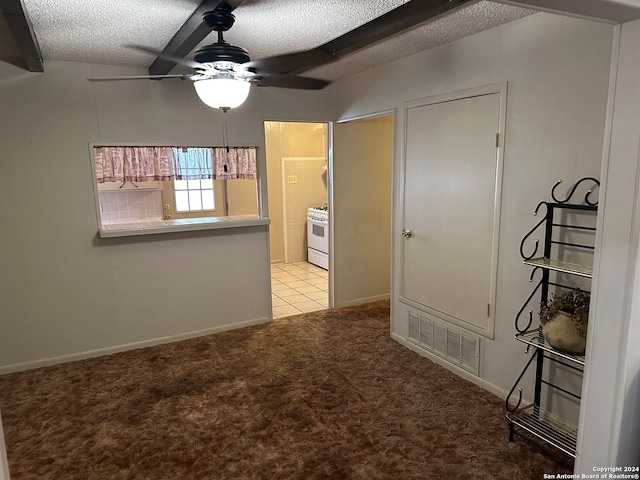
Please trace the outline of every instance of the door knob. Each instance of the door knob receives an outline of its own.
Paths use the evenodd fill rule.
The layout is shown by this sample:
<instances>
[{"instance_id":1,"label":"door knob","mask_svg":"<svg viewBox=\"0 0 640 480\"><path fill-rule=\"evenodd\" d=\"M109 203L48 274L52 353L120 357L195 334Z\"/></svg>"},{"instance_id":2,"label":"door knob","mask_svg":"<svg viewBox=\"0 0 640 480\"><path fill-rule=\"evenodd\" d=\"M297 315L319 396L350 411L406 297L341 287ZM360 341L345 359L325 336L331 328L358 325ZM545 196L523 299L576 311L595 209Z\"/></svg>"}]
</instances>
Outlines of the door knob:
<instances>
[{"instance_id":1,"label":"door knob","mask_svg":"<svg viewBox=\"0 0 640 480\"><path fill-rule=\"evenodd\" d=\"M411 238L412 234L411 230L409 229L402 229L402 231L401 233L404 238L407 239Z\"/></svg>"}]
</instances>

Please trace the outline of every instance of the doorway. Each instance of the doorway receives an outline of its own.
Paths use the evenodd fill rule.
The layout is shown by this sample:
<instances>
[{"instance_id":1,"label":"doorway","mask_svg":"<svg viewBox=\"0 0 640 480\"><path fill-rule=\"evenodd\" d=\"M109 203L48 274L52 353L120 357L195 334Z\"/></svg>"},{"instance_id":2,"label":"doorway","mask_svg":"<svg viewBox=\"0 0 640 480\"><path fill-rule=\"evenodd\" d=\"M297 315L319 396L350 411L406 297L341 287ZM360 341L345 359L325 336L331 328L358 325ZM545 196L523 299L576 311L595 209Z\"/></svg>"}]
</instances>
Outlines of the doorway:
<instances>
[{"instance_id":1,"label":"doorway","mask_svg":"<svg viewBox=\"0 0 640 480\"><path fill-rule=\"evenodd\" d=\"M318 261L316 249L309 255L308 229L307 214L309 209L320 211L329 205L328 187L329 183L328 164L329 138L329 124L323 123L265 121L264 125L265 131L265 149L267 168L267 184L270 225L269 233L271 266L272 312L274 319L329 308L329 262ZM327 218L326 228L315 229L328 239L329 223ZM328 258L328 248L322 253Z\"/></svg>"}]
</instances>

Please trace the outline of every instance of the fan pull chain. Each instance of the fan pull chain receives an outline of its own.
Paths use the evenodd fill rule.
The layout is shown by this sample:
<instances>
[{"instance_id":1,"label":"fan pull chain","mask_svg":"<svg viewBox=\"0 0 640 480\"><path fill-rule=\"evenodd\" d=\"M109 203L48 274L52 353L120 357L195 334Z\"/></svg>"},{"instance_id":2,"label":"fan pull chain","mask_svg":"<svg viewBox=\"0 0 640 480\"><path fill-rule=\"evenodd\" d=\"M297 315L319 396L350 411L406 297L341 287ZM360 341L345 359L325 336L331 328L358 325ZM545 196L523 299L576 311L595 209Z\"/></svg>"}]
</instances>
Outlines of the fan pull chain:
<instances>
[{"instance_id":1,"label":"fan pull chain","mask_svg":"<svg viewBox=\"0 0 640 480\"><path fill-rule=\"evenodd\" d=\"M229 153L230 148L229 144L228 125L226 121L226 112L225 114L225 124L224 122L225 135L224 140L227 153Z\"/></svg>"},{"instance_id":2,"label":"fan pull chain","mask_svg":"<svg viewBox=\"0 0 640 480\"><path fill-rule=\"evenodd\" d=\"M224 117L223 126L223 130L222 134L223 140L223 144L226 150L228 156L230 149L228 137L227 111L228 110L223 110ZM224 172L227 173L228 171L228 166L226 160L223 166Z\"/></svg>"}]
</instances>

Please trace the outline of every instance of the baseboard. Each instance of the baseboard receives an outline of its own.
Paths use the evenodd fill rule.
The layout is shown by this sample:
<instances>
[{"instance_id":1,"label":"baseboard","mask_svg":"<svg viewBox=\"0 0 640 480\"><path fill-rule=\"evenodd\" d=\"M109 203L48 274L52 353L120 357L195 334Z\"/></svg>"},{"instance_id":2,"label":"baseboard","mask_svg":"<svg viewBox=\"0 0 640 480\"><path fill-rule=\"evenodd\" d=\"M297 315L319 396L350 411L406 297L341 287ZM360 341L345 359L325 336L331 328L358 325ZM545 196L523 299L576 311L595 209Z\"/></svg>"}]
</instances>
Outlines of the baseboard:
<instances>
[{"instance_id":1,"label":"baseboard","mask_svg":"<svg viewBox=\"0 0 640 480\"><path fill-rule=\"evenodd\" d=\"M426 358L440 365L461 377L469 381L503 399L506 398L507 391L481 378L474 375L469 372L450 363L437 355L433 354L417 345L392 332L390 336L394 340L413 351Z\"/></svg>"},{"instance_id":2,"label":"baseboard","mask_svg":"<svg viewBox=\"0 0 640 480\"><path fill-rule=\"evenodd\" d=\"M386 294L382 295L375 296L362 298L338 303L335 308L349 307L353 306L357 306L369 303L385 300L390 300L390 294Z\"/></svg>"},{"instance_id":3,"label":"baseboard","mask_svg":"<svg viewBox=\"0 0 640 480\"><path fill-rule=\"evenodd\" d=\"M174 335L109 347L72 354L4 366L0 366L0 375L10 373L27 370L101 356L163 344L204 336L225 331L242 328L267 323L271 321L271 317L254 319L216 327Z\"/></svg>"}]
</instances>

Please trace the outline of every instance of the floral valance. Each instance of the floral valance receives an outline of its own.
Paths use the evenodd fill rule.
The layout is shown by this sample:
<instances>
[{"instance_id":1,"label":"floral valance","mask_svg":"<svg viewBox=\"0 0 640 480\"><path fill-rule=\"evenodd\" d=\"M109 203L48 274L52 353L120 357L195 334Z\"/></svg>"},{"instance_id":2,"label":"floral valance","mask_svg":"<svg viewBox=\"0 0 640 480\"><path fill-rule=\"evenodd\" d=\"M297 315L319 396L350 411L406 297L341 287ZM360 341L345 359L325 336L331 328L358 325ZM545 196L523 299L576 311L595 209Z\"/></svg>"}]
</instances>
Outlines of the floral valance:
<instances>
[{"instance_id":1,"label":"floral valance","mask_svg":"<svg viewBox=\"0 0 640 480\"><path fill-rule=\"evenodd\" d=\"M93 148L97 183L133 181L131 182L181 180L208 179L257 179L256 163L257 147L150 147L100 146Z\"/></svg>"},{"instance_id":2,"label":"floral valance","mask_svg":"<svg viewBox=\"0 0 640 480\"><path fill-rule=\"evenodd\" d=\"M215 147L210 150L212 150L212 154L214 169L214 178L219 179L257 179L256 160L256 147Z\"/></svg>"},{"instance_id":3,"label":"floral valance","mask_svg":"<svg viewBox=\"0 0 640 480\"><path fill-rule=\"evenodd\" d=\"M97 183L131 181L135 182L150 181L162 181L173 180L174 176L173 168L172 151L170 147L128 147L118 146L114 147L104 146L94 147L94 158Z\"/></svg>"}]
</instances>

